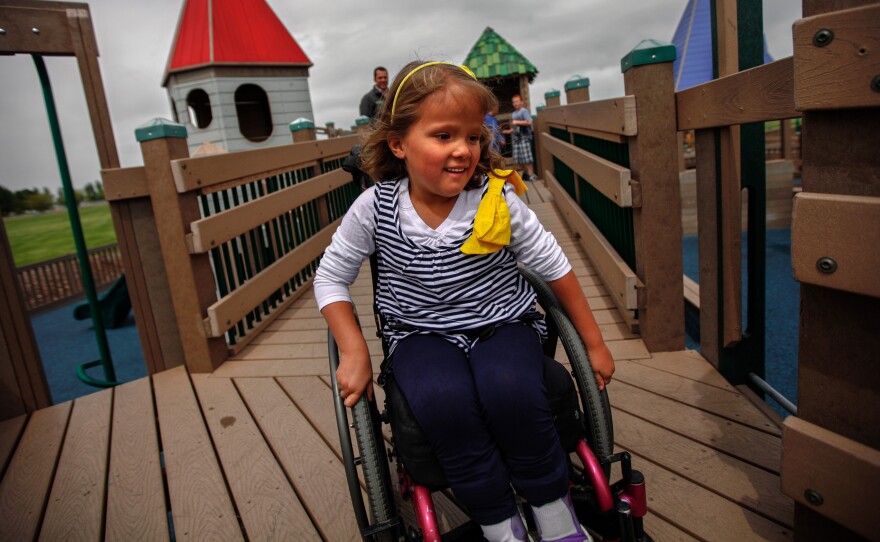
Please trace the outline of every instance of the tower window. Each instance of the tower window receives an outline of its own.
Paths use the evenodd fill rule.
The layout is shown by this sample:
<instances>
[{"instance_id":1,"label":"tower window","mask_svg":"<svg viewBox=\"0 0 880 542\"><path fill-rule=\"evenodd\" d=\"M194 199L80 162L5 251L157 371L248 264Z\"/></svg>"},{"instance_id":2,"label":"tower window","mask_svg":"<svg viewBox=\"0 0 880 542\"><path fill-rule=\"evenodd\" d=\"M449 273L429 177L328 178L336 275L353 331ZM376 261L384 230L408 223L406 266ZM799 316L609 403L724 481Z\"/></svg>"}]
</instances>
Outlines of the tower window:
<instances>
[{"instance_id":1,"label":"tower window","mask_svg":"<svg viewBox=\"0 0 880 542\"><path fill-rule=\"evenodd\" d=\"M271 135L273 127L268 97L265 91L259 86L252 84L243 84L235 92L235 105L241 134L250 141L259 142L266 140Z\"/></svg>"},{"instance_id":2,"label":"tower window","mask_svg":"<svg viewBox=\"0 0 880 542\"><path fill-rule=\"evenodd\" d=\"M190 122L199 129L207 128L210 124L212 120L212 113L210 99L207 93L203 90L198 88L189 92L186 99L188 113Z\"/></svg>"}]
</instances>

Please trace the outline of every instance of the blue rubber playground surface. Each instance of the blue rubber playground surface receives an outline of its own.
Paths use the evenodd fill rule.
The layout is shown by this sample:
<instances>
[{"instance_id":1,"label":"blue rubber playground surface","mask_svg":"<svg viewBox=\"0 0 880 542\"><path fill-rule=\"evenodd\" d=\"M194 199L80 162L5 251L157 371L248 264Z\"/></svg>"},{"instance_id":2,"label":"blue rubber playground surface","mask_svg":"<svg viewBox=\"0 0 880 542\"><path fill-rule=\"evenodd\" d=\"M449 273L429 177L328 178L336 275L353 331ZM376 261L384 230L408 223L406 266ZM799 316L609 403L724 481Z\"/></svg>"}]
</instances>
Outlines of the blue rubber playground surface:
<instances>
[{"instance_id":1,"label":"blue rubber playground surface","mask_svg":"<svg viewBox=\"0 0 880 542\"><path fill-rule=\"evenodd\" d=\"M799 319L799 283L793 279L791 265L791 229L771 229L766 231L766 283L765 316L767 329L765 343L765 380L774 388L793 403L797 405L797 362ZM683 273L699 283L697 236L685 236L683 240ZM687 339L687 348L699 350L699 345L690 335ZM789 414L768 398L768 403L784 416ZM746 244L743 238L743 276L745 281ZM743 297L743 313L746 313L746 303Z\"/></svg>"},{"instance_id":2,"label":"blue rubber playground surface","mask_svg":"<svg viewBox=\"0 0 880 542\"><path fill-rule=\"evenodd\" d=\"M765 350L766 380L792 402L797 403L797 352L799 301L799 285L791 276L790 229L767 230L766 241L766 264L767 268L766 309L767 334ZM74 320L73 312L77 302L33 317L32 323L54 403L63 402L96 391L94 387L81 383L75 376L76 366L99 358L91 320ZM107 329L107 334L117 381L127 382L147 375L144 359L134 318L130 313L125 323L116 329ZM699 282L698 254L696 235L683 238L684 273ZM100 367L89 370L89 375L103 381L104 376ZM699 344L688 337L688 348L699 350ZM778 407L771 399L771 406Z\"/></svg>"}]
</instances>

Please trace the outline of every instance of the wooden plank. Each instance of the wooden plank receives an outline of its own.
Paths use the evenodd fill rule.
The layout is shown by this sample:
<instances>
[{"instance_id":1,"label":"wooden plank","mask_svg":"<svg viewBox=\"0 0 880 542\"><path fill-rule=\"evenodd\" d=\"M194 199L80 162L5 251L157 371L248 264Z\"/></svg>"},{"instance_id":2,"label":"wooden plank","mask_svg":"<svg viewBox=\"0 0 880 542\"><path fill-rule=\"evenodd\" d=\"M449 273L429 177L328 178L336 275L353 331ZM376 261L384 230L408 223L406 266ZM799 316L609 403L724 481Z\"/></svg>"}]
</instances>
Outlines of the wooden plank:
<instances>
[{"instance_id":1,"label":"wooden plank","mask_svg":"<svg viewBox=\"0 0 880 542\"><path fill-rule=\"evenodd\" d=\"M716 79L676 93L677 113L677 129L681 131L743 124L798 117L793 94L793 58L787 57L773 62Z\"/></svg>"},{"instance_id":2,"label":"wooden plank","mask_svg":"<svg viewBox=\"0 0 880 542\"><path fill-rule=\"evenodd\" d=\"M880 94L871 84L880 71L880 64L875 54L880 46L880 34L876 31L880 23L880 5L874 4L804 18L796 21L793 28L794 72L794 97L798 111L869 107L880 107ZM816 45L814 38L820 30L833 30L833 37Z\"/></svg>"},{"instance_id":3,"label":"wooden plank","mask_svg":"<svg viewBox=\"0 0 880 542\"><path fill-rule=\"evenodd\" d=\"M731 392L735 391L735 387L730 384L699 352L691 350L677 352L653 353L650 359L638 360L639 364L647 366L697 381L701 383L717 387Z\"/></svg>"},{"instance_id":4,"label":"wooden plank","mask_svg":"<svg viewBox=\"0 0 880 542\"><path fill-rule=\"evenodd\" d=\"M782 476L782 491L799 503L839 523L869 539L875 539L880 533L880 517L877 513L876 500L876 489L880 483L880 451L850 439L794 416L790 416L784 421Z\"/></svg>"},{"instance_id":5,"label":"wooden plank","mask_svg":"<svg viewBox=\"0 0 880 542\"><path fill-rule=\"evenodd\" d=\"M49 541L70 539L99 540L103 532L105 495L113 390L106 389L75 400L40 533L40 539Z\"/></svg>"},{"instance_id":6,"label":"wooden plank","mask_svg":"<svg viewBox=\"0 0 880 542\"><path fill-rule=\"evenodd\" d=\"M331 191L347 184L351 183L351 175L340 168L288 187L205 218L196 221L191 224L192 234L192 253L206 252L242 234L263 224L272 219L299 207Z\"/></svg>"},{"instance_id":7,"label":"wooden plank","mask_svg":"<svg viewBox=\"0 0 880 542\"><path fill-rule=\"evenodd\" d=\"M254 277L229 294L207 308L206 331L210 332L210 337L221 338L225 332L254 308L266 299L283 284L322 254L328 245L333 234L341 222L340 218L261 271Z\"/></svg>"},{"instance_id":8,"label":"wooden plank","mask_svg":"<svg viewBox=\"0 0 880 542\"><path fill-rule=\"evenodd\" d=\"M237 392L231 380L203 374L195 374L191 377L228 484L236 504L237 511L249 539L268 540L276 536L287 537L295 535L298 540L321 540L304 508Z\"/></svg>"},{"instance_id":9,"label":"wooden plank","mask_svg":"<svg viewBox=\"0 0 880 542\"><path fill-rule=\"evenodd\" d=\"M684 531L650 512L643 519L645 531L654 541L682 542L697 542L697 539Z\"/></svg>"},{"instance_id":10,"label":"wooden plank","mask_svg":"<svg viewBox=\"0 0 880 542\"><path fill-rule=\"evenodd\" d=\"M649 485L647 490L650 512L700 539L720 542L769 541L792 541L792 533L790 529L744 508L729 500L682 477L679 473L660 467L637 453L630 451L633 455L633 463L644 474Z\"/></svg>"},{"instance_id":11,"label":"wooden plank","mask_svg":"<svg viewBox=\"0 0 880 542\"><path fill-rule=\"evenodd\" d=\"M267 314L249 330L248 329L245 336L238 336L235 344L229 346L230 357L234 356L245 348L256 338L262 336L263 332L269 328L277 318L281 315L295 302L304 295L312 293L311 286L314 276L310 276L299 287Z\"/></svg>"},{"instance_id":12,"label":"wooden plank","mask_svg":"<svg viewBox=\"0 0 880 542\"><path fill-rule=\"evenodd\" d=\"M632 96L623 96L623 97L570 104L561 107L547 108L541 111L541 121L562 126L628 136L637 135L636 108L636 98Z\"/></svg>"},{"instance_id":13,"label":"wooden plank","mask_svg":"<svg viewBox=\"0 0 880 542\"><path fill-rule=\"evenodd\" d=\"M546 170L545 178L559 212L576 234L580 236L580 242L601 276L604 283L622 312L638 309L638 298L637 294L638 278L584 213L562 188L552 174Z\"/></svg>"},{"instance_id":14,"label":"wooden plank","mask_svg":"<svg viewBox=\"0 0 880 542\"><path fill-rule=\"evenodd\" d=\"M66 402L36 411L32 414L0 485L0 529L7 540L34 540L37 534L51 486L73 402Z\"/></svg>"},{"instance_id":15,"label":"wooden plank","mask_svg":"<svg viewBox=\"0 0 880 542\"><path fill-rule=\"evenodd\" d=\"M168 491L175 534L178 540L243 540L234 509L207 430L186 370L181 366L153 375L154 391L164 459Z\"/></svg>"},{"instance_id":16,"label":"wooden plank","mask_svg":"<svg viewBox=\"0 0 880 542\"><path fill-rule=\"evenodd\" d=\"M5 32L3 38L0 42L0 54L43 54L73 56L73 48L65 11L56 7L52 9L43 9L36 4L28 7L10 6L0 6L0 16ZM39 33L32 30L38 29Z\"/></svg>"},{"instance_id":17,"label":"wooden plank","mask_svg":"<svg viewBox=\"0 0 880 542\"><path fill-rule=\"evenodd\" d=\"M686 302L698 309L700 308L700 301L699 284L695 281L686 275L682 275L683 283L683 296Z\"/></svg>"},{"instance_id":18,"label":"wooden plank","mask_svg":"<svg viewBox=\"0 0 880 542\"><path fill-rule=\"evenodd\" d=\"M649 367L645 365L623 361L616 364L615 379L673 400L776 436L782 435L779 428L737 391L724 390Z\"/></svg>"},{"instance_id":19,"label":"wooden plank","mask_svg":"<svg viewBox=\"0 0 880 542\"><path fill-rule=\"evenodd\" d=\"M628 450L633 450L653 463L679 475L694 483L751 511L788 527L793 525L794 503L780 491L779 476L733 458L676 433L615 408L613 412L615 444ZM647 479L649 496L655 493L651 479Z\"/></svg>"},{"instance_id":20,"label":"wooden plank","mask_svg":"<svg viewBox=\"0 0 880 542\"><path fill-rule=\"evenodd\" d=\"M611 402L618 408L630 414L664 427L712 448L772 472L778 472L781 449L780 438L739 424L724 418L691 407L620 381L612 381L609 391Z\"/></svg>"},{"instance_id":21,"label":"wooden plank","mask_svg":"<svg viewBox=\"0 0 880 542\"><path fill-rule=\"evenodd\" d=\"M101 175L107 201L117 201L145 197L149 197L149 190L147 184L145 169L143 166L136 167L107 169L101 170Z\"/></svg>"},{"instance_id":22,"label":"wooden plank","mask_svg":"<svg viewBox=\"0 0 880 542\"><path fill-rule=\"evenodd\" d=\"M360 136L353 135L345 137L303 142L267 148L175 160L171 163L174 179L178 192L182 193L234 180L251 180L301 168L314 161L348 154L352 146L360 143Z\"/></svg>"},{"instance_id":23,"label":"wooden plank","mask_svg":"<svg viewBox=\"0 0 880 542\"><path fill-rule=\"evenodd\" d=\"M634 206L630 173L629 169L618 165L554 137L545 132L542 136L542 145L556 158L568 165L572 170L609 199L621 207L630 207Z\"/></svg>"},{"instance_id":24,"label":"wooden plank","mask_svg":"<svg viewBox=\"0 0 880 542\"><path fill-rule=\"evenodd\" d=\"M263 378L240 378L235 380L235 384L272 450L308 511L323 539L336 541L361 540L360 532L353 515L342 462L336 458L333 451L310 424L306 418L274 380Z\"/></svg>"},{"instance_id":25,"label":"wooden plank","mask_svg":"<svg viewBox=\"0 0 880 542\"><path fill-rule=\"evenodd\" d=\"M794 196L791 249L794 278L800 282L880 298L880 284L877 280L877 271L880 267L880 252L876 251L880 243L880 197L856 196L802 192Z\"/></svg>"},{"instance_id":26,"label":"wooden plank","mask_svg":"<svg viewBox=\"0 0 880 542\"><path fill-rule=\"evenodd\" d=\"M21 415L1 421L0 424L0 479L1 481L5 473L13 452L15 449L27 421L27 415Z\"/></svg>"},{"instance_id":27,"label":"wooden plank","mask_svg":"<svg viewBox=\"0 0 880 542\"><path fill-rule=\"evenodd\" d=\"M139 539L162 541L170 538L161 461L150 378L141 378L115 388L106 508L106 540L122 542Z\"/></svg>"}]
</instances>

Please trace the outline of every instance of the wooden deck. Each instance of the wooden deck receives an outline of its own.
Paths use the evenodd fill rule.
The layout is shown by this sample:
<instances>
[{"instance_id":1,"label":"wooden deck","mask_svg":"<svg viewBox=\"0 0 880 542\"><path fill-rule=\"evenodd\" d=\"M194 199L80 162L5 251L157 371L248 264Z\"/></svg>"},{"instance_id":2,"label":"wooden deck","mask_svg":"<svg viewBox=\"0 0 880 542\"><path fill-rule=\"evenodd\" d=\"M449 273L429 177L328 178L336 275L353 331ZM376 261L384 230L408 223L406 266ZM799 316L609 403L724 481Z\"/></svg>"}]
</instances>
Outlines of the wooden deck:
<instances>
[{"instance_id":1,"label":"wooden deck","mask_svg":"<svg viewBox=\"0 0 880 542\"><path fill-rule=\"evenodd\" d=\"M345 541L359 539L344 478L329 384L325 326L310 295L301 298L243 351L211 375L189 374L181 367L0 423L0 531L4 540L168 540L172 531L177 540L306 540ZM655 540L791 540L793 504L779 489L780 430L775 420L749 401L746 391L731 387L697 352L649 353L637 335L629 331L572 236L565 229L546 193L538 184L528 195L531 206L564 247L587 294L618 367L609 391L613 407L616 446L632 453L634 467L646 474L650 512L645 525ZM368 272L352 289L378 365L380 348L373 333ZM436 495L442 525L454 526L465 518L448 495Z\"/></svg>"}]
</instances>

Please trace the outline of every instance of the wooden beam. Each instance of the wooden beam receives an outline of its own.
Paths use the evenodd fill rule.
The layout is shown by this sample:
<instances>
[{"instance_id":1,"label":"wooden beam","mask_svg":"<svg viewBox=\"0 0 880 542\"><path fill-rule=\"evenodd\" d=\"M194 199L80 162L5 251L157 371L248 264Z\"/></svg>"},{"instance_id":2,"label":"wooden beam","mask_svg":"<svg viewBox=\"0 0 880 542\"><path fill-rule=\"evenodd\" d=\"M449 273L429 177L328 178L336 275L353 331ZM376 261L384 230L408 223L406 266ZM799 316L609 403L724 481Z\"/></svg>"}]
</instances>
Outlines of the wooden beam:
<instances>
[{"instance_id":1,"label":"wooden beam","mask_svg":"<svg viewBox=\"0 0 880 542\"><path fill-rule=\"evenodd\" d=\"M575 128L628 136L636 135L637 131L636 110L636 100L634 96L624 96L617 98L577 103L564 106L544 109L540 116L550 123L564 126L568 128Z\"/></svg>"},{"instance_id":2,"label":"wooden beam","mask_svg":"<svg viewBox=\"0 0 880 542\"><path fill-rule=\"evenodd\" d=\"M798 117L792 93L793 83L793 58L787 57L768 64L726 76L676 93L677 111L677 123L679 131L743 124Z\"/></svg>"},{"instance_id":3,"label":"wooden beam","mask_svg":"<svg viewBox=\"0 0 880 542\"><path fill-rule=\"evenodd\" d=\"M350 174L339 168L332 171L272 193L260 198L196 221L192 225L192 253L206 252L270 220L351 182Z\"/></svg>"},{"instance_id":4,"label":"wooden beam","mask_svg":"<svg viewBox=\"0 0 880 542\"><path fill-rule=\"evenodd\" d=\"M880 57L877 53L880 47L880 4L874 4L804 18L794 23L794 99L797 110L835 109L880 106L880 83L876 79L880 74Z\"/></svg>"},{"instance_id":5,"label":"wooden beam","mask_svg":"<svg viewBox=\"0 0 880 542\"><path fill-rule=\"evenodd\" d=\"M869 447L794 416L789 416L784 423L781 477L782 491L800 504L835 521L868 539L875 540L880 532L880 517L877 513L878 488L880 484L880 450Z\"/></svg>"},{"instance_id":6,"label":"wooden beam","mask_svg":"<svg viewBox=\"0 0 880 542\"><path fill-rule=\"evenodd\" d=\"M542 148L567 165L577 174L609 199L621 207L633 207L633 192L631 184L630 170L556 138L545 132L541 134L541 140Z\"/></svg>"},{"instance_id":7,"label":"wooden beam","mask_svg":"<svg viewBox=\"0 0 880 542\"><path fill-rule=\"evenodd\" d=\"M37 5L27 7L17 6L0 6L0 20L6 33L0 41L0 54L37 54L70 56L73 52L72 48L71 35L68 29L67 16L64 9L42 9Z\"/></svg>"},{"instance_id":8,"label":"wooden beam","mask_svg":"<svg viewBox=\"0 0 880 542\"><path fill-rule=\"evenodd\" d=\"M207 308L206 329L210 337L222 337L226 330L233 326L250 311L265 300L277 289L311 262L322 254L342 219L340 218L330 225L266 268L225 297Z\"/></svg>"},{"instance_id":9,"label":"wooden beam","mask_svg":"<svg viewBox=\"0 0 880 542\"><path fill-rule=\"evenodd\" d=\"M149 190L146 178L145 169L142 165L137 167L102 169L101 173L105 194L107 201L118 201L128 199L133 199L143 197L149 197Z\"/></svg>"},{"instance_id":10,"label":"wooden beam","mask_svg":"<svg viewBox=\"0 0 880 542\"><path fill-rule=\"evenodd\" d=\"M553 194L553 201L571 229L576 233L582 246L591 260L604 284L614 300L615 304L624 316L631 329L637 326L637 320L632 312L640 308L638 290L643 287L635 273L623 260L590 220L565 191L549 170L545 170L544 177L548 188Z\"/></svg>"},{"instance_id":11,"label":"wooden beam","mask_svg":"<svg viewBox=\"0 0 880 542\"><path fill-rule=\"evenodd\" d=\"M853 196L813 193L800 193L795 196L792 226L792 264L795 279L801 282L880 298L880 284L877 280L880 262L880 210L880 197Z\"/></svg>"},{"instance_id":12,"label":"wooden beam","mask_svg":"<svg viewBox=\"0 0 880 542\"><path fill-rule=\"evenodd\" d=\"M310 141L260 149L174 160L172 164L173 175L178 192L182 193L223 183L245 179L257 179L305 167L317 160L348 155L352 146L360 143L360 137L356 135L317 141Z\"/></svg>"}]
</instances>

